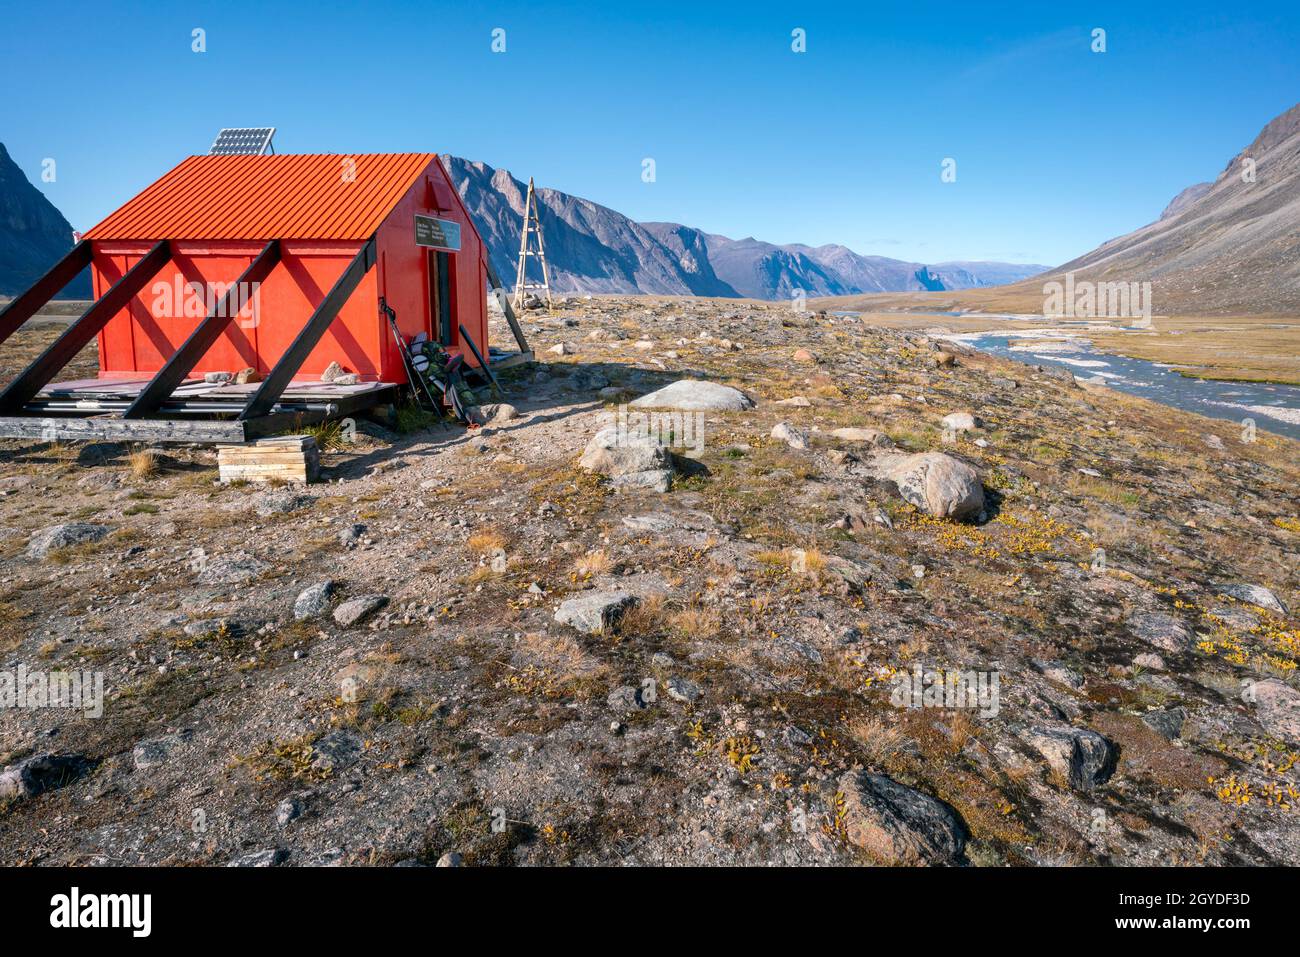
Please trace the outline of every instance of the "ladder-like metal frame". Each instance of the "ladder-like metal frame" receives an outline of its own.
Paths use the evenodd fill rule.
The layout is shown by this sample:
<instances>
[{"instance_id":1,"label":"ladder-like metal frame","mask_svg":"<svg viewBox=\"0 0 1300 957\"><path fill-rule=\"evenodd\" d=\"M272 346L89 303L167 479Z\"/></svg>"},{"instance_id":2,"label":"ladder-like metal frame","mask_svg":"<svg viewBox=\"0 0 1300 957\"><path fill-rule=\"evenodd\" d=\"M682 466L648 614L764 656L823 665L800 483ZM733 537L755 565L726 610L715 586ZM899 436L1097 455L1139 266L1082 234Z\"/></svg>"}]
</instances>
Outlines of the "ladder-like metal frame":
<instances>
[{"instance_id":1,"label":"ladder-like metal frame","mask_svg":"<svg viewBox=\"0 0 1300 957\"><path fill-rule=\"evenodd\" d=\"M543 235L538 212L534 181L530 176L521 233L521 243L513 301L513 306L522 310L526 289L544 289L548 311L554 308L549 283L548 269L545 256ZM540 286L526 283L526 267L529 256L535 256L540 260L543 282ZM529 235L536 235L537 247L535 251L529 249Z\"/></svg>"}]
</instances>

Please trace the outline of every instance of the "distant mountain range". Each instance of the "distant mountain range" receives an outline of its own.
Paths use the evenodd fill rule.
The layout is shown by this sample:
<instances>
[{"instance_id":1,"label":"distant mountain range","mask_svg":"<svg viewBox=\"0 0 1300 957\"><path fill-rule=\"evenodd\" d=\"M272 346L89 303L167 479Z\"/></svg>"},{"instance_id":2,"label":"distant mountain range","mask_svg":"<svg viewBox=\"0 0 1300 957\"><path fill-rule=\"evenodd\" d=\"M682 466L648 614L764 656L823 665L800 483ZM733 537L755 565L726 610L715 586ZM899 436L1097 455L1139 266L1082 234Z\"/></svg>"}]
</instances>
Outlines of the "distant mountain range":
<instances>
[{"instance_id":1,"label":"distant mountain range","mask_svg":"<svg viewBox=\"0 0 1300 957\"><path fill-rule=\"evenodd\" d=\"M778 245L751 238L736 240L681 224L653 222L638 223L607 207L555 190L538 187L537 192L552 290L567 293L631 293L786 299L802 289L808 297L891 291L964 289L1013 282L1045 271L1047 266L988 262L949 262L930 265L859 254L843 246ZM494 267L504 284L514 283L527 185L505 170L448 155L443 157L459 192L489 248Z\"/></svg>"},{"instance_id":2,"label":"distant mountain range","mask_svg":"<svg viewBox=\"0 0 1300 957\"><path fill-rule=\"evenodd\" d=\"M0 142L0 295L13 296L24 291L73 246L72 227L63 216L27 178ZM88 269L71 282L62 294L62 298L87 299L90 295L90 279Z\"/></svg>"}]
</instances>

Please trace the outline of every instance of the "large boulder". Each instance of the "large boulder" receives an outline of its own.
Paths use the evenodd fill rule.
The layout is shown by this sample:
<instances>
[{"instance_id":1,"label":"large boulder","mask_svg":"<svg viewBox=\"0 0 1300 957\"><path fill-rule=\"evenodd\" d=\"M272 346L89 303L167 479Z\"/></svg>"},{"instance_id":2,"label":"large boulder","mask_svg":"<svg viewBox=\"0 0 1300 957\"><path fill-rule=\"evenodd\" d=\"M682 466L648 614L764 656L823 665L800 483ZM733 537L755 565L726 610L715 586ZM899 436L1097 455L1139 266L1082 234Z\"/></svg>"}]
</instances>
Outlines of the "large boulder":
<instances>
[{"instance_id":1,"label":"large boulder","mask_svg":"<svg viewBox=\"0 0 1300 957\"><path fill-rule=\"evenodd\" d=\"M929 452L914 454L884 454L877 457L871 468L874 475L895 484L901 497L918 508L936 517L960 519L977 517L983 510L985 503L983 487L978 475L972 467L960 460L944 453Z\"/></svg>"},{"instance_id":2,"label":"large boulder","mask_svg":"<svg viewBox=\"0 0 1300 957\"><path fill-rule=\"evenodd\" d=\"M683 379L632 401L629 405L635 408L658 409L669 409L685 411L743 411L754 407L754 401L738 390L728 386L701 380Z\"/></svg>"},{"instance_id":3,"label":"large boulder","mask_svg":"<svg viewBox=\"0 0 1300 957\"><path fill-rule=\"evenodd\" d=\"M612 427L599 431L588 444L579 460L579 465L588 471L609 477L617 487L642 487L664 492L668 490L674 471L673 459L670 451L653 436L629 432Z\"/></svg>"},{"instance_id":4,"label":"large boulder","mask_svg":"<svg viewBox=\"0 0 1300 957\"><path fill-rule=\"evenodd\" d=\"M966 828L956 811L943 802L882 775L848 772L839 779L837 787L843 801L841 813L847 839L882 864L922 865L931 864L955 864L961 862L966 840Z\"/></svg>"}]
</instances>

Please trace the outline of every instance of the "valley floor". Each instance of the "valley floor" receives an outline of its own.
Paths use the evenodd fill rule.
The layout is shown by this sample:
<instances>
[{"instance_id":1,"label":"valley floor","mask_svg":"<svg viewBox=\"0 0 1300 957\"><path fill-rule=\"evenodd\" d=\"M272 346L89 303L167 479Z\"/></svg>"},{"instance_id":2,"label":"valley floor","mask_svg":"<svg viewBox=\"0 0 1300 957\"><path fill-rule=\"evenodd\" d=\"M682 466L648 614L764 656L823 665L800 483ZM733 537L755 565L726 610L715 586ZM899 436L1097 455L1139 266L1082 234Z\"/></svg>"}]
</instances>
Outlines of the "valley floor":
<instances>
[{"instance_id":1,"label":"valley floor","mask_svg":"<svg viewBox=\"0 0 1300 957\"><path fill-rule=\"evenodd\" d=\"M514 414L473 432L403 419L407 433L363 421L355 438L325 432L324 483L303 487L218 484L212 449L0 443L0 671L98 671L106 693L102 718L51 707L0 711L0 864L427 864L456 858L467 864L1300 864L1300 619L1299 444L1113 393L1053 373L973 353L937 367L937 342L922 334L750 302L600 297L524 318L540 362L506 384ZM753 410L703 413L703 442L681 449L670 491L621 487L578 466L579 455L625 400L686 377L731 384L759 402ZM981 521L963 524L924 514L875 477L871 462L888 450L951 454L977 469L987 496ZM918 669L996 676L998 696L979 707L899 697L900 682ZM563 602L631 595L621 622L595 634L555 620ZM5 344L3 377L54 333L39 328ZM42 548L42 534L60 524L98 528L83 541ZM968 410L977 427L945 431L943 417Z\"/></svg>"},{"instance_id":2,"label":"valley floor","mask_svg":"<svg viewBox=\"0 0 1300 957\"><path fill-rule=\"evenodd\" d=\"M1104 352L1173 365L1183 374L1229 381L1270 382L1300 386L1300 315L1251 315L1207 316L1178 314L1153 316L1150 330L1126 330L1127 320L1101 321L1079 333ZM1019 285L956 292L879 294L810 300L810 307L832 312L846 310L859 311L870 324L899 329L948 328L955 332L979 332L1014 327L1035 328L1061 327L1061 320L1042 319L1043 298L1038 289L1026 294ZM1015 323L1009 323L1001 314L1017 315Z\"/></svg>"}]
</instances>

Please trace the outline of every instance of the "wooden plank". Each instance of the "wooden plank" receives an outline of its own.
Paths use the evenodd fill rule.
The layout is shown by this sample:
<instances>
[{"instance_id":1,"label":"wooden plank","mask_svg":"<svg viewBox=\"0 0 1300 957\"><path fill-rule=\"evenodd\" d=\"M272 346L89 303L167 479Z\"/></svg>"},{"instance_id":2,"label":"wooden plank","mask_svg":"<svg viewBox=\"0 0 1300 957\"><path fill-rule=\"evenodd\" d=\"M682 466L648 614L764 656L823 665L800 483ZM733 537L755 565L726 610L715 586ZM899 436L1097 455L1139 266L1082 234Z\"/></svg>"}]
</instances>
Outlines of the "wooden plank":
<instances>
[{"instance_id":1,"label":"wooden plank","mask_svg":"<svg viewBox=\"0 0 1300 957\"><path fill-rule=\"evenodd\" d=\"M246 438L245 424L237 421L195 420L137 420L129 421L107 416L87 417L23 417L0 417L0 438L21 438L48 441L66 440L83 441L122 441L195 443L238 442Z\"/></svg>"},{"instance_id":2,"label":"wooden plank","mask_svg":"<svg viewBox=\"0 0 1300 957\"><path fill-rule=\"evenodd\" d=\"M491 363L494 369L504 369L523 364L534 362L534 353L530 351L520 353L513 353L499 357L493 358Z\"/></svg>"},{"instance_id":3,"label":"wooden plank","mask_svg":"<svg viewBox=\"0 0 1300 957\"><path fill-rule=\"evenodd\" d=\"M261 481L280 480L306 483L315 479L319 470L319 453L315 440L308 436L279 436L238 445L222 445L218 447L219 481Z\"/></svg>"}]
</instances>

